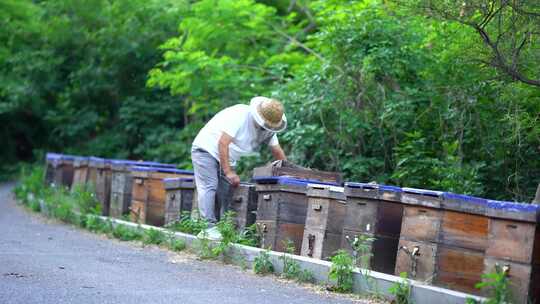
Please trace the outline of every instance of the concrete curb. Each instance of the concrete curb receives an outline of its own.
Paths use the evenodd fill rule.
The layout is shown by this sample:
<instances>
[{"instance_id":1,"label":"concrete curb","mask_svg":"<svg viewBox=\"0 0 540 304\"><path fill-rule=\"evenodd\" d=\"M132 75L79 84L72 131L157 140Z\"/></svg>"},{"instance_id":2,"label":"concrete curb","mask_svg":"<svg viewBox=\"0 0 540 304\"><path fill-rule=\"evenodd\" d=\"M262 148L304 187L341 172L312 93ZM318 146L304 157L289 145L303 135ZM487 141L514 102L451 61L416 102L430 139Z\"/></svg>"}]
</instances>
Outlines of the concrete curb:
<instances>
[{"instance_id":1,"label":"concrete curb","mask_svg":"<svg viewBox=\"0 0 540 304\"><path fill-rule=\"evenodd\" d=\"M461 304L465 303L467 299L473 299L479 302L483 302L487 300L486 298L438 287L427 285L423 283L408 279L411 287L411 301L417 304L430 304L434 303L455 304ZM356 268L354 271L354 284L353 289L355 293L376 293L391 298L392 296L389 291L390 286L398 282L402 282L403 278L387 274ZM331 266L331 262L306 257L289 254L289 257L297 262L301 268L310 271L313 275L317 284L324 284L328 283L328 273ZM258 248L246 246L238 244L233 244L229 250L228 254L232 263L252 267L253 261L259 254L265 250ZM171 234L170 230L164 228L124 221L123 220L102 216L95 216L101 219L112 223L113 227L117 225L122 225L136 229L138 228L147 230L152 229ZM191 248L196 246L197 236L179 232L173 232L173 238L186 242L186 247ZM275 273L279 274L283 272L283 264L280 258L284 253L272 251L267 251L271 262L273 263L275 269Z\"/></svg>"}]
</instances>

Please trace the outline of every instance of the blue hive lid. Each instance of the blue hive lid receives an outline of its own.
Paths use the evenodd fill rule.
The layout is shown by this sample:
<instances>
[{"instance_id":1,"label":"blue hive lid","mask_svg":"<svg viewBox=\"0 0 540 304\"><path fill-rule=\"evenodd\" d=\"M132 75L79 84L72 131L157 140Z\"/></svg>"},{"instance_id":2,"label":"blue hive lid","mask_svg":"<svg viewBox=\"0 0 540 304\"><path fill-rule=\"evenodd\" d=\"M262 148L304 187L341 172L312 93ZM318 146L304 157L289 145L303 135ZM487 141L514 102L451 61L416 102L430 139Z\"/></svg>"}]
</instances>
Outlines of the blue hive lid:
<instances>
[{"instance_id":1,"label":"blue hive lid","mask_svg":"<svg viewBox=\"0 0 540 304\"><path fill-rule=\"evenodd\" d=\"M194 181L194 178L180 177L176 177L172 178L164 178L163 180L164 182L168 182L183 181L190 182Z\"/></svg>"},{"instance_id":2,"label":"blue hive lid","mask_svg":"<svg viewBox=\"0 0 540 304\"><path fill-rule=\"evenodd\" d=\"M477 204L480 205L487 205L488 201L487 199L470 196L461 194L457 194L450 192L444 192L442 197L446 200L453 200L460 201Z\"/></svg>"},{"instance_id":3,"label":"blue hive lid","mask_svg":"<svg viewBox=\"0 0 540 304\"><path fill-rule=\"evenodd\" d=\"M532 213L540 213L540 205L535 204L523 203L503 201L487 200L487 204L488 208L495 209L507 212Z\"/></svg>"},{"instance_id":4,"label":"blue hive lid","mask_svg":"<svg viewBox=\"0 0 540 304\"><path fill-rule=\"evenodd\" d=\"M153 172L167 173L180 174L185 174L194 175L193 171L180 169L168 168L152 167L138 166L134 166L130 169L134 171Z\"/></svg>"},{"instance_id":5,"label":"blue hive lid","mask_svg":"<svg viewBox=\"0 0 540 304\"><path fill-rule=\"evenodd\" d=\"M398 192L403 192L403 190L402 188L397 186L384 185L380 184L382 185L379 185L379 190L381 191Z\"/></svg>"}]
</instances>

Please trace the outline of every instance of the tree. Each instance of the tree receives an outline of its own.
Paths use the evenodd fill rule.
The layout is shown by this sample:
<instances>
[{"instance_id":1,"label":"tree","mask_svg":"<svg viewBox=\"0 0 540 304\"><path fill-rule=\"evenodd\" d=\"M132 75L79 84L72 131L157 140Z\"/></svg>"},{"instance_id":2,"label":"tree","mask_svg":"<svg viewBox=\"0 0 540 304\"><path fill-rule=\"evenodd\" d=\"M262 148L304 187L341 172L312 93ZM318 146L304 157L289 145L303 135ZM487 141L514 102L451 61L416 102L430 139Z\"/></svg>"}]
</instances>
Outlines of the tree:
<instances>
[{"instance_id":1,"label":"tree","mask_svg":"<svg viewBox=\"0 0 540 304\"><path fill-rule=\"evenodd\" d=\"M518 1L514 0L474 0L462 1L428 0L406 1L396 0L395 2L416 12L442 20L457 22L473 29L478 35L483 47L478 47L477 59L484 64L495 68L503 74L509 76L511 80L519 81L532 86L540 87L540 66L534 63L540 62L540 7L535 0Z\"/></svg>"}]
</instances>

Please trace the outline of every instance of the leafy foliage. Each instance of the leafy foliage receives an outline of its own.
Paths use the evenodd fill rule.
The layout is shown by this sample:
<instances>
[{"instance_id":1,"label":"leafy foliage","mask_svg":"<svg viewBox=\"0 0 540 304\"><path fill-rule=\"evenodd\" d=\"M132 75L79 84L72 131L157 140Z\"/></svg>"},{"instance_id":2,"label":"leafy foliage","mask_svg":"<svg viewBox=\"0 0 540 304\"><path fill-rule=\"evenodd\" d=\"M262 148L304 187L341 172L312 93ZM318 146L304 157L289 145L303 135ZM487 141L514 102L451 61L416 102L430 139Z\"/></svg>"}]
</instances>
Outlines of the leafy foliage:
<instances>
[{"instance_id":1,"label":"leafy foliage","mask_svg":"<svg viewBox=\"0 0 540 304\"><path fill-rule=\"evenodd\" d=\"M395 297L395 303L398 304L407 304L411 303L410 299L411 291L411 287L410 283L407 279L407 274L406 272L402 272L401 274L400 272L401 281L395 283L389 288L389 292Z\"/></svg>"},{"instance_id":2,"label":"leafy foliage","mask_svg":"<svg viewBox=\"0 0 540 304\"><path fill-rule=\"evenodd\" d=\"M482 282L477 283L475 287L479 289L486 289L489 293L489 297L486 303L491 304L513 303L511 293L509 287L509 282L506 271L502 268L504 267L496 264L494 272L487 273L482 275Z\"/></svg>"},{"instance_id":3,"label":"leafy foliage","mask_svg":"<svg viewBox=\"0 0 540 304\"><path fill-rule=\"evenodd\" d=\"M351 292L353 288L353 275L354 263L353 259L349 254L349 253L343 250L339 250L331 259L332 264L329 273L329 279L336 284L331 288L338 292Z\"/></svg>"},{"instance_id":4,"label":"leafy foliage","mask_svg":"<svg viewBox=\"0 0 540 304\"><path fill-rule=\"evenodd\" d=\"M70 0L28 1L0 0L0 126L0 136L5 144L0 153L0 163L5 164L42 159L44 151L51 150L109 157L146 159L170 162L189 168L191 142L206 120L222 108L237 103L247 103L255 94L276 97L285 103L289 126L280 139L289 158L297 163L319 169L342 171L348 180L369 181L466 193L495 199L531 201L539 178L540 160L537 156L540 143L540 90L532 81L538 74L538 36L533 34L540 18L531 1L511 2L474 0L459 6L447 1L384 1L378 0L328 1L216 1ZM261 157L244 160L238 168L244 178L255 164L269 160L269 153L263 153ZM494 49L479 35L482 31L498 42Z\"/></svg>"},{"instance_id":5,"label":"leafy foliage","mask_svg":"<svg viewBox=\"0 0 540 304\"><path fill-rule=\"evenodd\" d=\"M268 252L264 251L262 251L259 255L254 258L253 269L256 274L265 275L265 274L269 274L274 272L274 267L271 261L270 260Z\"/></svg>"}]
</instances>

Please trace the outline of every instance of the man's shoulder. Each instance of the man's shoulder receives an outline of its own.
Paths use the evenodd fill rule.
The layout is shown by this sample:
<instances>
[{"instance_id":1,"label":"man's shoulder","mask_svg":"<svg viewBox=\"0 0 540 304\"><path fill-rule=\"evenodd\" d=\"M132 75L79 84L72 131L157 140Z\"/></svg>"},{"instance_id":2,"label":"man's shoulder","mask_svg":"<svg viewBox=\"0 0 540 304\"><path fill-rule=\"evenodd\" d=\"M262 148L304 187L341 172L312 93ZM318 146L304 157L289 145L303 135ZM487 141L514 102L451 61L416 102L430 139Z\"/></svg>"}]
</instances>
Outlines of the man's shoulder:
<instances>
[{"instance_id":1,"label":"man's shoulder","mask_svg":"<svg viewBox=\"0 0 540 304\"><path fill-rule=\"evenodd\" d=\"M237 104L232 106L231 106L224 109L218 113L219 116L219 114L224 116L235 115L235 116L240 115L247 115L245 114L249 113L249 106L244 104Z\"/></svg>"}]
</instances>

